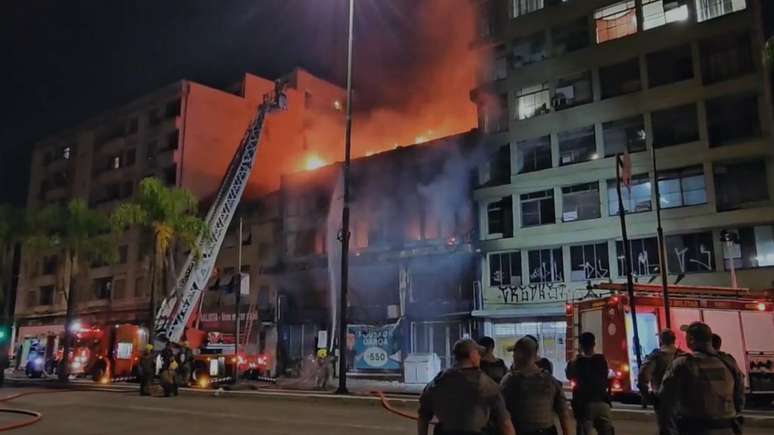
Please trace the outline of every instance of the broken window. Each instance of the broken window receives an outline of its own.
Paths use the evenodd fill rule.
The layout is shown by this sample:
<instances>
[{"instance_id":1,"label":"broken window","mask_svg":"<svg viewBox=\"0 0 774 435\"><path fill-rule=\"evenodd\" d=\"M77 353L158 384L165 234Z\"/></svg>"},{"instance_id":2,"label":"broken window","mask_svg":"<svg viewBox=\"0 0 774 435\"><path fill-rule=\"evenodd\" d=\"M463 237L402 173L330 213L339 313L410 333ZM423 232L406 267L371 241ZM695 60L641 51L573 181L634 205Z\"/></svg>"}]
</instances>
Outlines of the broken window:
<instances>
[{"instance_id":1,"label":"broken window","mask_svg":"<svg viewBox=\"0 0 774 435\"><path fill-rule=\"evenodd\" d=\"M647 174L632 176L632 182L629 187L621 186L621 197L623 200L625 213L637 213L645 211L650 211L651 207L650 194L651 187L650 184L650 179ZM618 191L616 187L617 180L607 180L607 211L610 216L618 216Z\"/></svg>"},{"instance_id":2,"label":"broken window","mask_svg":"<svg viewBox=\"0 0 774 435\"><path fill-rule=\"evenodd\" d=\"M590 37L587 17L583 16L571 22L556 26L551 29L553 55L556 56L582 49L590 45Z\"/></svg>"},{"instance_id":3,"label":"broken window","mask_svg":"<svg viewBox=\"0 0 774 435\"><path fill-rule=\"evenodd\" d=\"M552 102L552 107L556 110L560 110L591 102L593 100L592 83L591 75L590 71L589 71L558 79Z\"/></svg>"},{"instance_id":4,"label":"broken window","mask_svg":"<svg viewBox=\"0 0 774 435\"><path fill-rule=\"evenodd\" d=\"M552 188L547 190L520 195L521 209L521 226L524 227L536 226L555 223L555 216L554 193Z\"/></svg>"},{"instance_id":5,"label":"broken window","mask_svg":"<svg viewBox=\"0 0 774 435\"><path fill-rule=\"evenodd\" d=\"M558 133L558 137L560 158L560 166L593 160L597 158L594 126L591 126Z\"/></svg>"},{"instance_id":6,"label":"broken window","mask_svg":"<svg viewBox=\"0 0 774 435\"><path fill-rule=\"evenodd\" d=\"M630 35L636 33L638 29L636 8L636 4L634 0L625 0L596 10L594 14L597 43L601 43Z\"/></svg>"},{"instance_id":7,"label":"broken window","mask_svg":"<svg viewBox=\"0 0 774 435\"><path fill-rule=\"evenodd\" d=\"M513 217L512 198L508 196L494 202L490 202L487 206L487 214L488 234L489 236L506 238L513 237Z\"/></svg>"},{"instance_id":8,"label":"broken window","mask_svg":"<svg viewBox=\"0 0 774 435\"><path fill-rule=\"evenodd\" d=\"M489 266L490 270L489 277L489 285L492 286L522 285L521 256L520 250L501 253L493 254L489 254Z\"/></svg>"},{"instance_id":9,"label":"broken window","mask_svg":"<svg viewBox=\"0 0 774 435\"><path fill-rule=\"evenodd\" d=\"M601 97L604 99L636 92L642 89L641 83L639 61L637 57L633 59L617 64L600 68Z\"/></svg>"},{"instance_id":10,"label":"broken window","mask_svg":"<svg viewBox=\"0 0 774 435\"><path fill-rule=\"evenodd\" d=\"M550 92L547 84L541 84L524 88L517 92L516 113L517 119L522 120L549 113L551 102Z\"/></svg>"},{"instance_id":11,"label":"broken window","mask_svg":"<svg viewBox=\"0 0 774 435\"><path fill-rule=\"evenodd\" d=\"M702 79L704 84L710 84L753 73L755 69L753 59L752 48L749 34L745 33L741 35L724 35L701 41L699 45L702 71Z\"/></svg>"},{"instance_id":12,"label":"broken window","mask_svg":"<svg viewBox=\"0 0 774 435\"><path fill-rule=\"evenodd\" d=\"M530 64L542 61L549 57L546 45L546 33L542 30L531 35L513 40L511 44L511 64L514 70Z\"/></svg>"},{"instance_id":13,"label":"broken window","mask_svg":"<svg viewBox=\"0 0 774 435\"><path fill-rule=\"evenodd\" d=\"M544 136L539 138L524 140L516 142L518 173L526 173L551 168L552 166L551 147L550 136Z\"/></svg>"},{"instance_id":14,"label":"broken window","mask_svg":"<svg viewBox=\"0 0 774 435\"><path fill-rule=\"evenodd\" d=\"M532 250L528 252L529 274L529 282L534 283L559 282L563 281L563 264L562 247L555 248Z\"/></svg>"},{"instance_id":15,"label":"broken window","mask_svg":"<svg viewBox=\"0 0 774 435\"><path fill-rule=\"evenodd\" d=\"M683 45L674 47L647 54L646 59L648 74L649 87L655 87L686 80L693 78L693 66L691 49L689 45Z\"/></svg>"},{"instance_id":16,"label":"broken window","mask_svg":"<svg viewBox=\"0 0 774 435\"><path fill-rule=\"evenodd\" d=\"M510 154L510 146L506 144L500 147L482 166L479 171L480 181L479 186L509 184L511 173Z\"/></svg>"},{"instance_id":17,"label":"broken window","mask_svg":"<svg viewBox=\"0 0 774 435\"><path fill-rule=\"evenodd\" d=\"M512 15L514 18L542 9L544 6L544 0L512 0Z\"/></svg>"},{"instance_id":18,"label":"broken window","mask_svg":"<svg viewBox=\"0 0 774 435\"><path fill-rule=\"evenodd\" d=\"M659 271L659 260L658 243L656 237L646 237L648 238L632 239L629 240L630 250L631 256L630 263L633 276L645 276L657 274ZM623 241L616 241L616 252L618 263L618 276L625 276L624 249Z\"/></svg>"},{"instance_id":19,"label":"broken window","mask_svg":"<svg viewBox=\"0 0 774 435\"><path fill-rule=\"evenodd\" d=\"M658 176L660 202L662 208L670 208L688 206L703 204L707 202L705 179L702 165L659 171Z\"/></svg>"},{"instance_id":20,"label":"broken window","mask_svg":"<svg viewBox=\"0 0 774 435\"><path fill-rule=\"evenodd\" d=\"M724 244L723 251L724 261L726 269L730 269L732 261L735 269L774 266L774 225L761 225L725 230L735 236L735 241L729 246Z\"/></svg>"},{"instance_id":21,"label":"broken window","mask_svg":"<svg viewBox=\"0 0 774 435\"><path fill-rule=\"evenodd\" d=\"M613 156L627 151L631 153L646 150L646 135L644 127L644 119L642 115L638 115L631 117L603 123L603 132L605 156Z\"/></svg>"},{"instance_id":22,"label":"broken window","mask_svg":"<svg viewBox=\"0 0 774 435\"><path fill-rule=\"evenodd\" d=\"M699 140L698 121L697 113L695 103L685 105L652 112L653 146L659 148L691 142Z\"/></svg>"},{"instance_id":23,"label":"broken window","mask_svg":"<svg viewBox=\"0 0 774 435\"><path fill-rule=\"evenodd\" d=\"M689 15L687 0L642 0L643 29L646 30L674 22L684 21L688 19Z\"/></svg>"},{"instance_id":24,"label":"broken window","mask_svg":"<svg viewBox=\"0 0 774 435\"><path fill-rule=\"evenodd\" d=\"M608 246L605 241L600 243L583 245L570 247L571 263L571 281L584 281L590 279L601 279L609 277L609 261Z\"/></svg>"},{"instance_id":25,"label":"broken window","mask_svg":"<svg viewBox=\"0 0 774 435\"><path fill-rule=\"evenodd\" d=\"M697 21L701 22L728 14L746 9L746 0L695 0L696 6Z\"/></svg>"},{"instance_id":26,"label":"broken window","mask_svg":"<svg viewBox=\"0 0 774 435\"><path fill-rule=\"evenodd\" d=\"M701 233L667 236L665 241L667 256L667 270L674 274L679 274L701 272L710 272L715 270L714 252L712 232L705 232Z\"/></svg>"},{"instance_id":27,"label":"broken window","mask_svg":"<svg viewBox=\"0 0 774 435\"><path fill-rule=\"evenodd\" d=\"M563 207L562 220L565 222L598 218L600 217L600 207L599 186L598 182L586 183L563 187L562 190L562 199Z\"/></svg>"},{"instance_id":28,"label":"broken window","mask_svg":"<svg viewBox=\"0 0 774 435\"><path fill-rule=\"evenodd\" d=\"M731 163L714 163L714 171L717 207L718 211L726 211L741 208L748 204L769 199L765 163L763 159Z\"/></svg>"},{"instance_id":29,"label":"broken window","mask_svg":"<svg viewBox=\"0 0 774 435\"><path fill-rule=\"evenodd\" d=\"M758 99L756 95L736 95L716 98L706 102L707 120L707 125L709 136L709 143L710 147L726 145L752 138L759 137L761 133L761 128L759 116Z\"/></svg>"},{"instance_id":30,"label":"broken window","mask_svg":"<svg viewBox=\"0 0 774 435\"><path fill-rule=\"evenodd\" d=\"M38 305L52 305L54 302L54 297L55 291L54 286L50 285L46 286L39 287L39 294Z\"/></svg>"}]
</instances>

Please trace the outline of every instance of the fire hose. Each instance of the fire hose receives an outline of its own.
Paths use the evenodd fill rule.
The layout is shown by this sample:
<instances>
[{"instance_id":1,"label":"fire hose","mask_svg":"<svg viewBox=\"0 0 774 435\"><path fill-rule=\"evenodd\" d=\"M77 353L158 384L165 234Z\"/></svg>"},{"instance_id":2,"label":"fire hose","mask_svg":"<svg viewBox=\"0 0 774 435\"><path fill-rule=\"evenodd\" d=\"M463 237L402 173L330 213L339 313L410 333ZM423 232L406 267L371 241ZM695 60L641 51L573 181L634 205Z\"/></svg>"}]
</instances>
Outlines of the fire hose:
<instances>
[{"instance_id":1,"label":"fire hose","mask_svg":"<svg viewBox=\"0 0 774 435\"><path fill-rule=\"evenodd\" d=\"M385 410L389 412L398 416L416 421L419 419L419 415L409 412L400 410L393 407L388 401L383 392L379 391L372 391L370 394L379 398L382 406ZM435 425L437 422L434 420L429 423Z\"/></svg>"}]
</instances>

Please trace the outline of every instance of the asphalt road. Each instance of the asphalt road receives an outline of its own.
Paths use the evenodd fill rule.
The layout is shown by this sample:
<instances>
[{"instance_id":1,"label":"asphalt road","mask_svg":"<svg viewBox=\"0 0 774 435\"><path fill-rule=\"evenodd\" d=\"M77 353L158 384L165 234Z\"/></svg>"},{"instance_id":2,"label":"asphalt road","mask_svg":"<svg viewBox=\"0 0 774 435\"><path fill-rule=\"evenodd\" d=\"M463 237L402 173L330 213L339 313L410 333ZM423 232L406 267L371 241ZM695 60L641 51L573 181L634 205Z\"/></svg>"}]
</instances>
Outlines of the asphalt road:
<instances>
[{"instance_id":1,"label":"asphalt road","mask_svg":"<svg viewBox=\"0 0 774 435\"><path fill-rule=\"evenodd\" d=\"M111 434L218 435L249 434L256 433L274 435L287 434L342 435L415 434L413 421L389 414L374 402L352 403L329 399L237 398L186 395L175 398L141 397L135 393L83 392L52 392L45 394L22 397L0 406L29 409L44 413L42 420L34 425L12 431L18 434L39 434L98 435ZM632 435L655 434L655 426L651 421L616 421L617 433ZM748 435L770 434L771 428L751 428L744 433ZM0 414L0 425L15 421L19 421L22 417ZM3 389L0 396L6 396L15 391L27 391L31 389Z\"/></svg>"}]
</instances>

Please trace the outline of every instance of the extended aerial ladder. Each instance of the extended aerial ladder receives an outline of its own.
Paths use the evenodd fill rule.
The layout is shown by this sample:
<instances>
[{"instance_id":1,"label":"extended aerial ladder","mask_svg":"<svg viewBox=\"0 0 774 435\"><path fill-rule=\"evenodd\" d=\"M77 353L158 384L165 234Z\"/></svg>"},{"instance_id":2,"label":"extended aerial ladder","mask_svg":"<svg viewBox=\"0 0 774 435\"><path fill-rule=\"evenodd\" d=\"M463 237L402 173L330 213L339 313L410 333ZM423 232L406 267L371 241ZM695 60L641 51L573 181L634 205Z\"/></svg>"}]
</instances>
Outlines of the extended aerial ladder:
<instances>
[{"instance_id":1,"label":"extended aerial ladder","mask_svg":"<svg viewBox=\"0 0 774 435\"><path fill-rule=\"evenodd\" d=\"M216 259L238 205L245 189L254 166L267 114L287 109L287 99L281 82L277 82L274 91L264 96L263 101L246 131L222 181L216 197L206 216L207 233L199 238L196 249L189 254L177 278L175 286L165 297L155 317L154 326L155 337L160 341L179 342L183 337L190 318L200 299L215 265Z\"/></svg>"}]
</instances>

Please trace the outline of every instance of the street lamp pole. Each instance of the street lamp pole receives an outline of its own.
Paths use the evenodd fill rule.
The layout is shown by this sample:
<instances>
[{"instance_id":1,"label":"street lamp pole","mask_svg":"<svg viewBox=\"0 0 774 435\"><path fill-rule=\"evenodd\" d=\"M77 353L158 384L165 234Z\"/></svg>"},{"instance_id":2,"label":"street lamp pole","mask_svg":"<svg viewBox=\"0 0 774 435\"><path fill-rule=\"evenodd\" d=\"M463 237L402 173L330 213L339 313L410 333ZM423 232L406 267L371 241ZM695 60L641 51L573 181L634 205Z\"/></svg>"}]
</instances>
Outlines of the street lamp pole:
<instances>
[{"instance_id":1,"label":"street lamp pole","mask_svg":"<svg viewBox=\"0 0 774 435\"><path fill-rule=\"evenodd\" d=\"M354 0L349 0L347 62L347 90L346 113L345 142L345 157L343 169L343 200L341 242L341 282L339 312L339 333L338 342L339 360L338 364L339 372L339 383L336 394L348 394L346 383L347 366L346 362L347 346L347 299L348 283L350 224L350 176L351 154L352 106L352 75L354 12Z\"/></svg>"}]
</instances>

